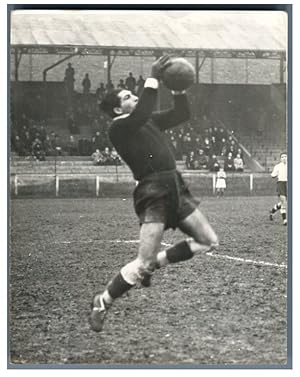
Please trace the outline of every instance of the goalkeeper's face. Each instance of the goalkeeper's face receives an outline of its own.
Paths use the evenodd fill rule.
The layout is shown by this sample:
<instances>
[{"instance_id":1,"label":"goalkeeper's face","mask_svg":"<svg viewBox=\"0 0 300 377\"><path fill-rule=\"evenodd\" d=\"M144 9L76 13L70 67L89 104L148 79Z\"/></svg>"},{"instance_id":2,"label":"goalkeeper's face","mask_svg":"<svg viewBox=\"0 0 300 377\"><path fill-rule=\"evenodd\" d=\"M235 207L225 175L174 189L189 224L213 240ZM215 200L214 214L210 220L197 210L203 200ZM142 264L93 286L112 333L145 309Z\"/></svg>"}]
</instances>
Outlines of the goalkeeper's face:
<instances>
[{"instance_id":1,"label":"goalkeeper's face","mask_svg":"<svg viewBox=\"0 0 300 377\"><path fill-rule=\"evenodd\" d=\"M134 95L131 91L127 90L122 90L118 95L118 96L120 99L120 105L118 109L116 110L115 108L115 112L118 112L120 115L123 114L130 114L135 108L138 102L138 97Z\"/></svg>"}]
</instances>

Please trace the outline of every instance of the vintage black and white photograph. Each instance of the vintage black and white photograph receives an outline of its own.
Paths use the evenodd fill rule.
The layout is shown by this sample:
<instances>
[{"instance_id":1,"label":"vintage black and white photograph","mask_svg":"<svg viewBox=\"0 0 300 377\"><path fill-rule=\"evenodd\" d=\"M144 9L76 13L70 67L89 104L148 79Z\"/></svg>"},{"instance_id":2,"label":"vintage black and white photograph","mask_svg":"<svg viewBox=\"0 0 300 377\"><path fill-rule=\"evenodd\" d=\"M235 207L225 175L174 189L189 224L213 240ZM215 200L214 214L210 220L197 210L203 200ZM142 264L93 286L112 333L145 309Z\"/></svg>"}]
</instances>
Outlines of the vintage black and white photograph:
<instances>
[{"instance_id":1,"label":"vintage black and white photograph","mask_svg":"<svg viewBox=\"0 0 300 377\"><path fill-rule=\"evenodd\" d=\"M291 224L288 178L289 140L289 89L290 83L288 34L291 9L237 10L205 10L197 8L125 9L24 9L11 6L8 14L9 24L9 220L8 284L8 368L56 366L60 367L221 368L291 368L291 296L289 235Z\"/></svg>"}]
</instances>

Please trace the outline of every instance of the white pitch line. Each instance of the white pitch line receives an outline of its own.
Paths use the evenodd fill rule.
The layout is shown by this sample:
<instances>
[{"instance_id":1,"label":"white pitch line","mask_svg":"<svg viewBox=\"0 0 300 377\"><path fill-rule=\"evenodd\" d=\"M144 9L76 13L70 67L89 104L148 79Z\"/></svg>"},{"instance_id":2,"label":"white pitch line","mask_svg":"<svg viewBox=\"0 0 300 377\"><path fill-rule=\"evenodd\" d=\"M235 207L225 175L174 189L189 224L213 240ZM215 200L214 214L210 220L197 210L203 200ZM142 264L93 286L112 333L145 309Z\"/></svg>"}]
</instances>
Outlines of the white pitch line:
<instances>
[{"instance_id":1,"label":"white pitch line","mask_svg":"<svg viewBox=\"0 0 300 377\"><path fill-rule=\"evenodd\" d=\"M283 268L287 269L287 267L286 265L273 263L261 261L257 261L249 259L240 258L238 257L234 257L227 255L216 254L211 252L209 252L205 254L213 257L226 259L238 261L245 263L250 263L256 265L268 266L272 267Z\"/></svg>"},{"instance_id":2,"label":"white pitch line","mask_svg":"<svg viewBox=\"0 0 300 377\"><path fill-rule=\"evenodd\" d=\"M138 243L141 241L137 240L106 240L106 242L117 243ZM168 243L162 242L161 241L161 245L168 247L172 246L173 245Z\"/></svg>"},{"instance_id":3,"label":"white pitch line","mask_svg":"<svg viewBox=\"0 0 300 377\"><path fill-rule=\"evenodd\" d=\"M230 260L239 261L244 263L248 263L256 265L267 266L287 269L287 266L285 265L267 262L262 261L258 261L236 257L231 256L227 255L217 254L211 252L207 252L209 253L204 254L213 257L226 259ZM126 243L138 243L141 241L137 240L110 240L107 242ZM172 246L172 244L161 242L161 245L168 247Z\"/></svg>"},{"instance_id":4,"label":"white pitch line","mask_svg":"<svg viewBox=\"0 0 300 377\"><path fill-rule=\"evenodd\" d=\"M287 268L287 265L282 264L270 263L271 262L258 261L250 259L246 259L238 257L234 257L229 255L223 254L218 254L211 252L204 254L212 257L226 259L231 260L257 265L288 269ZM121 243L129 244L132 243L138 243L141 241L137 240L125 240L118 239L114 240L94 240L72 241L60 241L62 242L55 241L54 243L70 244L73 243L91 243L100 242ZM160 242L162 246L168 247L172 246L172 244L164 242Z\"/></svg>"},{"instance_id":5,"label":"white pitch line","mask_svg":"<svg viewBox=\"0 0 300 377\"><path fill-rule=\"evenodd\" d=\"M108 240L102 239L104 240L81 240L63 241L55 241L52 243L57 244L64 244L81 243L85 244L92 243L101 242L120 243L129 243L127 244L134 243L138 243L141 241L137 240ZM161 242L161 245L168 247L172 246L172 244Z\"/></svg>"}]
</instances>

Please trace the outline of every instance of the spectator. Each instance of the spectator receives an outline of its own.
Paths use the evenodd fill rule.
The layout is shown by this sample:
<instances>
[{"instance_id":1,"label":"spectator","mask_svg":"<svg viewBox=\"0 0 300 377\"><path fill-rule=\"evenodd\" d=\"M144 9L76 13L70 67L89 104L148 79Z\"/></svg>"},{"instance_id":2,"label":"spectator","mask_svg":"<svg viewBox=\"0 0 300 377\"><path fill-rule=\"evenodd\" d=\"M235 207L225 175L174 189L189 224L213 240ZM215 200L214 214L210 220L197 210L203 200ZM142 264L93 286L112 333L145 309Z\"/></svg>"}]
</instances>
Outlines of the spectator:
<instances>
[{"instance_id":1,"label":"spectator","mask_svg":"<svg viewBox=\"0 0 300 377\"><path fill-rule=\"evenodd\" d=\"M106 91L109 92L113 91L114 89L114 85L112 81L113 80L109 80L109 81L106 85Z\"/></svg>"},{"instance_id":2,"label":"spectator","mask_svg":"<svg viewBox=\"0 0 300 377\"><path fill-rule=\"evenodd\" d=\"M44 124L41 124L39 129L40 139L43 144L46 139L47 133L47 132Z\"/></svg>"},{"instance_id":3,"label":"spectator","mask_svg":"<svg viewBox=\"0 0 300 377\"><path fill-rule=\"evenodd\" d=\"M193 170L198 168L198 166L196 158L195 153L194 151L190 151L186 158L186 168L189 169L193 169Z\"/></svg>"},{"instance_id":4,"label":"spectator","mask_svg":"<svg viewBox=\"0 0 300 377\"><path fill-rule=\"evenodd\" d=\"M20 122L23 129L24 128L26 130L28 129L29 125L29 120L26 115L25 113L22 113Z\"/></svg>"},{"instance_id":5,"label":"spectator","mask_svg":"<svg viewBox=\"0 0 300 377\"><path fill-rule=\"evenodd\" d=\"M60 140L59 135L55 134L54 139L54 140L53 144L55 148L54 148L55 150L57 155L62 155L63 151L60 145L61 144Z\"/></svg>"},{"instance_id":6,"label":"spectator","mask_svg":"<svg viewBox=\"0 0 300 377\"><path fill-rule=\"evenodd\" d=\"M50 135L50 142L51 148L54 152L55 156L57 153L60 154L61 154L61 149L59 141L59 137L53 130ZM59 148L60 148L60 150L56 149ZM59 152L57 152L58 150Z\"/></svg>"},{"instance_id":7,"label":"spectator","mask_svg":"<svg viewBox=\"0 0 300 377\"><path fill-rule=\"evenodd\" d=\"M218 142L221 140L220 137L220 133L218 127L215 126L213 127L212 136L214 136L217 143Z\"/></svg>"},{"instance_id":8,"label":"spectator","mask_svg":"<svg viewBox=\"0 0 300 377\"><path fill-rule=\"evenodd\" d=\"M189 132L184 135L182 140L183 142L183 154L186 156L190 155L189 154L193 149L193 142L190 134Z\"/></svg>"},{"instance_id":9,"label":"spectator","mask_svg":"<svg viewBox=\"0 0 300 377\"><path fill-rule=\"evenodd\" d=\"M201 148L202 142L202 140L200 136L198 134L195 138L194 144L195 150L199 150L197 149Z\"/></svg>"},{"instance_id":10,"label":"spectator","mask_svg":"<svg viewBox=\"0 0 300 377\"><path fill-rule=\"evenodd\" d=\"M218 130L218 135L217 139L220 140L222 140L224 137L225 141L227 137L226 136L225 129L224 131L223 127L219 127Z\"/></svg>"},{"instance_id":11,"label":"spectator","mask_svg":"<svg viewBox=\"0 0 300 377\"><path fill-rule=\"evenodd\" d=\"M29 132L31 141L33 141L37 136L38 131L37 129L37 125L33 124L32 127L29 128Z\"/></svg>"},{"instance_id":12,"label":"spectator","mask_svg":"<svg viewBox=\"0 0 300 377\"><path fill-rule=\"evenodd\" d=\"M226 189L226 174L223 168L220 167L220 169L217 173L216 178L216 193L218 198L224 196L224 193Z\"/></svg>"},{"instance_id":13,"label":"spectator","mask_svg":"<svg viewBox=\"0 0 300 377\"><path fill-rule=\"evenodd\" d=\"M219 171L220 167L220 164L218 160L217 161L217 156L213 154L209 160L209 164L208 165L209 169L211 172L215 172Z\"/></svg>"},{"instance_id":14,"label":"spectator","mask_svg":"<svg viewBox=\"0 0 300 377\"><path fill-rule=\"evenodd\" d=\"M125 84L123 79L120 79L118 84L117 87L117 88L124 89L126 88Z\"/></svg>"},{"instance_id":15,"label":"spectator","mask_svg":"<svg viewBox=\"0 0 300 377\"><path fill-rule=\"evenodd\" d=\"M23 139L22 140L24 148L24 155L30 155L32 151L32 139L31 139L29 131L26 131Z\"/></svg>"},{"instance_id":16,"label":"spectator","mask_svg":"<svg viewBox=\"0 0 300 377\"><path fill-rule=\"evenodd\" d=\"M96 94L97 104L99 105L103 99L105 94L105 89L104 84L105 83L101 82L99 87L96 90Z\"/></svg>"},{"instance_id":17,"label":"spectator","mask_svg":"<svg viewBox=\"0 0 300 377\"><path fill-rule=\"evenodd\" d=\"M70 156L76 156L78 152L76 151L78 151L77 144L75 140L73 135L70 135L67 147L68 148L68 152Z\"/></svg>"},{"instance_id":18,"label":"spectator","mask_svg":"<svg viewBox=\"0 0 300 377\"><path fill-rule=\"evenodd\" d=\"M233 156L236 156L237 152L237 148L236 143L234 140L231 140L231 143L230 143L228 152L231 152Z\"/></svg>"},{"instance_id":19,"label":"spectator","mask_svg":"<svg viewBox=\"0 0 300 377\"><path fill-rule=\"evenodd\" d=\"M111 165L113 162L111 155L111 153L109 147L105 147L104 151L102 153L105 160L104 163L107 165Z\"/></svg>"},{"instance_id":20,"label":"spectator","mask_svg":"<svg viewBox=\"0 0 300 377\"><path fill-rule=\"evenodd\" d=\"M103 147L103 143L102 138L100 132L101 131L96 131L96 132L93 138L92 139L92 144L93 150L100 149L100 151Z\"/></svg>"},{"instance_id":21,"label":"spectator","mask_svg":"<svg viewBox=\"0 0 300 377\"><path fill-rule=\"evenodd\" d=\"M32 154L35 159L39 161L45 161L45 152L43 149L42 143L41 143L40 139L36 138L35 139L32 144Z\"/></svg>"},{"instance_id":22,"label":"spectator","mask_svg":"<svg viewBox=\"0 0 300 377\"><path fill-rule=\"evenodd\" d=\"M65 71L65 76L66 80L69 80L74 78L75 72L74 68L73 68L71 63L68 63L67 67Z\"/></svg>"},{"instance_id":23,"label":"spectator","mask_svg":"<svg viewBox=\"0 0 300 377\"><path fill-rule=\"evenodd\" d=\"M212 137L213 136L214 136L213 132L213 128L211 127L208 128L208 133L207 135L211 141Z\"/></svg>"},{"instance_id":24,"label":"spectator","mask_svg":"<svg viewBox=\"0 0 300 377\"><path fill-rule=\"evenodd\" d=\"M68 66L65 71L65 75L64 79L67 96L72 96L74 91L74 87L75 77L74 79L75 72L74 68L73 68L71 63L68 63Z\"/></svg>"},{"instance_id":25,"label":"spectator","mask_svg":"<svg viewBox=\"0 0 300 377\"><path fill-rule=\"evenodd\" d=\"M244 168L244 164L243 160L240 155L241 154L237 154L233 161L234 165L235 172L236 171L243 172Z\"/></svg>"},{"instance_id":26,"label":"spectator","mask_svg":"<svg viewBox=\"0 0 300 377\"><path fill-rule=\"evenodd\" d=\"M22 123L21 128L19 134L21 140L23 140L25 137L27 131L28 133L28 130L29 126L28 126L24 124L24 126Z\"/></svg>"},{"instance_id":27,"label":"spectator","mask_svg":"<svg viewBox=\"0 0 300 377\"><path fill-rule=\"evenodd\" d=\"M178 132L177 137L177 147L179 152L181 156L180 160L181 159L183 158L184 150L184 143L183 139L184 135L185 132L183 127L181 127Z\"/></svg>"},{"instance_id":28,"label":"spectator","mask_svg":"<svg viewBox=\"0 0 300 377\"><path fill-rule=\"evenodd\" d=\"M186 127L192 138L193 140L195 137L196 133L194 127L190 124L192 123L188 122L187 123Z\"/></svg>"},{"instance_id":29,"label":"spectator","mask_svg":"<svg viewBox=\"0 0 300 377\"><path fill-rule=\"evenodd\" d=\"M115 148L113 147L110 154L112 161L114 165L121 165L122 162L120 157L117 152Z\"/></svg>"},{"instance_id":30,"label":"spectator","mask_svg":"<svg viewBox=\"0 0 300 377\"><path fill-rule=\"evenodd\" d=\"M86 72L84 79L82 81L83 90L83 94L85 94L85 95L89 94L91 86L91 82L89 78L89 74L87 73Z\"/></svg>"},{"instance_id":31,"label":"spectator","mask_svg":"<svg viewBox=\"0 0 300 377\"><path fill-rule=\"evenodd\" d=\"M178 142L174 134L174 137L173 134L170 133L171 148L176 159L177 160L182 158L181 154L179 153L178 146Z\"/></svg>"},{"instance_id":32,"label":"spectator","mask_svg":"<svg viewBox=\"0 0 300 377\"><path fill-rule=\"evenodd\" d=\"M227 171L234 171L233 157L231 152L229 152L227 157L225 158L224 165L224 170Z\"/></svg>"},{"instance_id":33,"label":"spectator","mask_svg":"<svg viewBox=\"0 0 300 377\"><path fill-rule=\"evenodd\" d=\"M145 80L142 76L143 75L140 75L138 80L137 81L136 86L137 84L137 95L140 96L143 90L144 86Z\"/></svg>"},{"instance_id":34,"label":"spectator","mask_svg":"<svg viewBox=\"0 0 300 377\"><path fill-rule=\"evenodd\" d=\"M49 135L47 135L45 141L43 143L43 148L45 152L46 155L49 156L54 156L56 153L54 149L53 149L51 144Z\"/></svg>"},{"instance_id":35,"label":"spectator","mask_svg":"<svg viewBox=\"0 0 300 377\"><path fill-rule=\"evenodd\" d=\"M54 131L51 131L50 135L49 139L50 137L50 140L51 148L55 149L55 137L56 135Z\"/></svg>"},{"instance_id":36,"label":"spectator","mask_svg":"<svg viewBox=\"0 0 300 377\"><path fill-rule=\"evenodd\" d=\"M228 150L232 144L232 141L234 141L232 135L229 135L227 139L227 144Z\"/></svg>"},{"instance_id":37,"label":"spectator","mask_svg":"<svg viewBox=\"0 0 300 377\"><path fill-rule=\"evenodd\" d=\"M228 150L227 143L225 138L223 138L221 139L220 148L221 152L221 156L226 156L228 154L227 151Z\"/></svg>"},{"instance_id":38,"label":"spectator","mask_svg":"<svg viewBox=\"0 0 300 377\"><path fill-rule=\"evenodd\" d=\"M198 152L198 163L199 169L208 169L208 158L205 154L203 150L204 149L199 149Z\"/></svg>"},{"instance_id":39,"label":"spectator","mask_svg":"<svg viewBox=\"0 0 300 377\"><path fill-rule=\"evenodd\" d=\"M81 133L79 131L79 127L75 124L74 115L72 114L70 114L67 120L67 123L68 129L71 135L72 134L77 134Z\"/></svg>"},{"instance_id":40,"label":"spectator","mask_svg":"<svg viewBox=\"0 0 300 377\"><path fill-rule=\"evenodd\" d=\"M204 141L202 149L203 149L206 156L211 156L211 144L210 139L207 135L204 140Z\"/></svg>"},{"instance_id":41,"label":"spectator","mask_svg":"<svg viewBox=\"0 0 300 377\"><path fill-rule=\"evenodd\" d=\"M179 136L183 137L184 133L185 135L185 131L184 127L180 127L179 132Z\"/></svg>"},{"instance_id":42,"label":"spectator","mask_svg":"<svg viewBox=\"0 0 300 377\"><path fill-rule=\"evenodd\" d=\"M230 153L233 155L231 156L235 156L236 154L236 149L234 145L230 145L228 150L227 155Z\"/></svg>"},{"instance_id":43,"label":"spectator","mask_svg":"<svg viewBox=\"0 0 300 377\"><path fill-rule=\"evenodd\" d=\"M129 90L133 93L135 93L136 84L136 80L133 76L132 72L129 72L129 76L126 78L125 83L127 89Z\"/></svg>"},{"instance_id":44,"label":"spectator","mask_svg":"<svg viewBox=\"0 0 300 377\"><path fill-rule=\"evenodd\" d=\"M103 155L100 151L101 150L97 149L96 150L91 156L92 160L94 165L103 165L105 163L105 159Z\"/></svg>"},{"instance_id":45,"label":"spectator","mask_svg":"<svg viewBox=\"0 0 300 377\"><path fill-rule=\"evenodd\" d=\"M243 160L243 150L241 148L237 148L236 156L238 153Z\"/></svg>"},{"instance_id":46,"label":"spectator","mask_svg":"<svg viewBox=\"0 0 300 377\"><path fill-rule=\"evenodd\" d=\"M15 135L12 139L11 146L12 144L12 151L16 152L19 156L23 156L25 155L23 145L19 135Z\"/></svg>"},{"instance_id":47,"label":"spectator","mask_svg":"<svg viewBox=\"0 0 300 377\"><path fill-rule=\"evenodd\" d=\"M219 155L219 150L216 140L215 136L212 136L211 139L211 143L210 141L211 147L211 153L217 155Z\"/></svg>"}]
</instances>

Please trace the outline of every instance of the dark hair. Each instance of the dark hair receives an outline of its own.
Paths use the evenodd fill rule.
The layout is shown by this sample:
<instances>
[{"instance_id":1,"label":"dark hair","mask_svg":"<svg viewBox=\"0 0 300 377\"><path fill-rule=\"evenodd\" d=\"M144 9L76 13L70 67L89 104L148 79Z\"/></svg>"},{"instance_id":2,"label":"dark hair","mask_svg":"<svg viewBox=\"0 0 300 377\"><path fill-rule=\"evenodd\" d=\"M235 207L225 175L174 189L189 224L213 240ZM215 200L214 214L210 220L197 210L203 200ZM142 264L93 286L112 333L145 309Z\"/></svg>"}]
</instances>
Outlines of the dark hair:
<instances>
[{"instance_id":1,"label":"dark hair","mask_svg":"<svg viewBox=\"0 0 300 377\"><path fill-rule=\"evenodd\" d=\"M286 155L287 157L287 153L286 152L282 152L281 154L280 152L280 157L282 157L282 155Z\"/></svg>"},{"instance_id":2,"label":"dark hair","mask_svg":"<svg viewBox=\"0 0 300 377\"><path fill-rule=\"evenodd\" d=\"M112 118L113 118L118 115L114 112L114 108L120 106L120 99L118 96L118 94L124 89L122 89L118 88L120 89L115 89L106 94L104 98L100 104L100 109L107 114Z\"/></svg>"}]
</instances>

